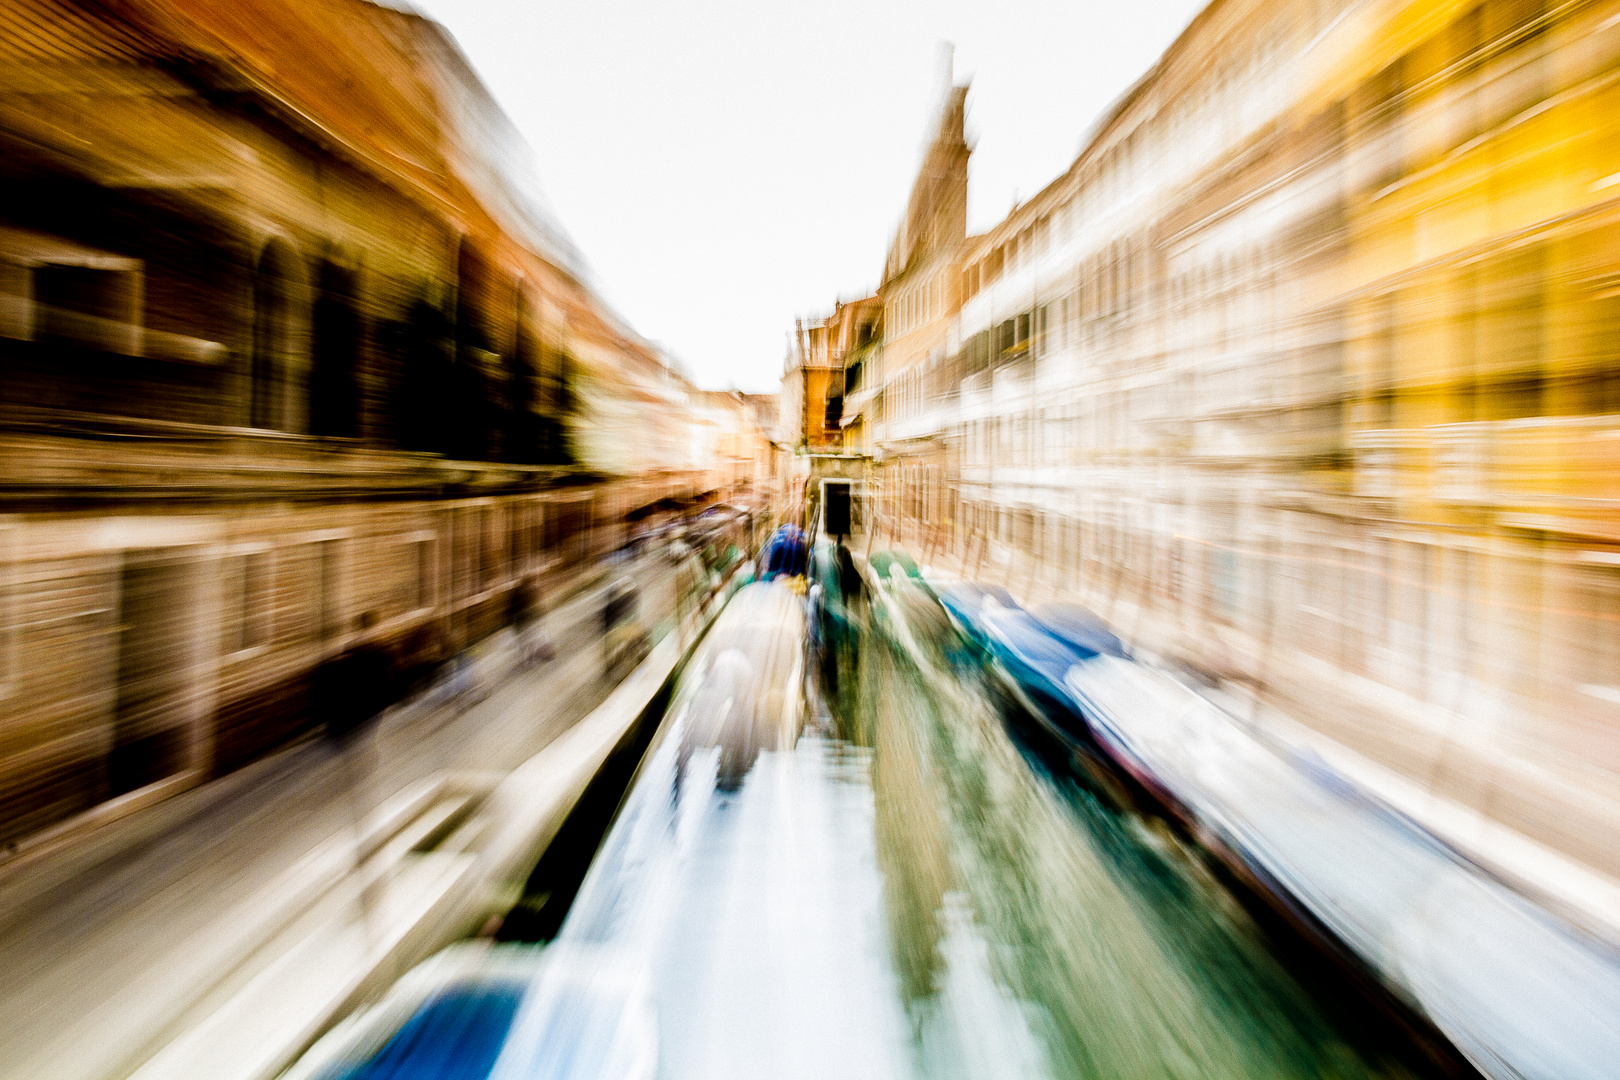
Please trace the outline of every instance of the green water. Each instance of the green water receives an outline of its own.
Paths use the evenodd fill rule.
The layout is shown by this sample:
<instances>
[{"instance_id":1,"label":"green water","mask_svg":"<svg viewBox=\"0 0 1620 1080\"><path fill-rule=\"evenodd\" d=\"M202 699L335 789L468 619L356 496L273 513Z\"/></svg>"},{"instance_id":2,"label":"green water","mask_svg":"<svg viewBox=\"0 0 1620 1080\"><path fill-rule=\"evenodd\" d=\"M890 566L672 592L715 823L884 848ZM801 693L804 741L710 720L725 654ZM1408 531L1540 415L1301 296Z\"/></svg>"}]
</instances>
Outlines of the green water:
<instances>
[{"instance_id":1,"label":"green water","mask_svg":"<svg viewBox=\"0 0 1620 1080\"><path fill-rule=\"evenodd\" d=\"M1037 1076L1103 1078L1340 1078L1412 1075L1389 1055L1334 1020L1331 1008L1292 977L1250 916L1162 824L1117 810L1072 778L1050 775L1014 743L982 672L952 669L938 647L907 653L882 634L861 629L857 648L845 648L834 708L851 740L871 746L878 851L893 960L924 1073L931 1076Z\"/></svg>"}]
</instances>

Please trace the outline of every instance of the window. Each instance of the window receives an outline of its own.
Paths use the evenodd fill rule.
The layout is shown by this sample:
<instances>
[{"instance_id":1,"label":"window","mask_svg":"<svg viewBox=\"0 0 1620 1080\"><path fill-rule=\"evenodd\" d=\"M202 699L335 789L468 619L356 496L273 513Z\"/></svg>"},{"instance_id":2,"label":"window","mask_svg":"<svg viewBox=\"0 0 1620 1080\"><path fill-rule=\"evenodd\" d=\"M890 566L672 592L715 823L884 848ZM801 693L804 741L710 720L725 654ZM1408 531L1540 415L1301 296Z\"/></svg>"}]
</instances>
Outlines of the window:
<instances>
[{"instance_id":1,"label":"window","mask_svg":"<svg viewBox=\"0 0 1620 1080\"><path fill-rule=\"evenodd\" d=\"M292 378L289 368L290 336L290 301L288 287L288 266L290 259L281 243L273 241L266 246L260 258L254 282L254 303L250 381L249 424L257 429L294 430Z\"/></svg>"},{"instance_id":2,"label":"window","mask_svg":"<svg viewBox=\"0 0 1620 1080\"><path fill-rule=\"evenodd\" d=\"M335 538L317 541L317 604L319 640L329 642L343 635L346 628L344 596L342 590L342 561L344 553L344 540Z\"/></svg>"},{"instance_id":3,"label":"window","mask_svg":"<svg viewBox=\"0 0 1620 1080\"><path fill-rule=\"evenodd\" d=\"M273 553L267 548L228 555L225 561L225 607L223 613L225 640L224 651L230 653L247 651L267 645L271 641L274 613L273 596Z\"/></svg>"},{"instance_id":4,"label":"window","mask_svg":"<svg viewBox=\"0 0 1620 1080\"><path fill-rule=\"evenodd\" d=\"M435 537L429 530L395 538L392 545L390 565L386 571L392 584L388 603L391 614L405 614L431 608L435 601L436 558Z\"/></svg>"},{"instance_id":5,"label":"window","mask_svg":"<svg viewBox=\"0 0 1620 1080\"><path fill-rule=\"evenodd\" d=\"M528 520L532 512L532 504L525 501L512 503L508 511L509 530L508 535L508 545L510 574L514 577L520 577L529 571L531 561L531 554L528 548L529 536Z\"/></svg>"},{"instance_id":6,"label":"window","mask_svg":"<svg viewBox=\"0 0 1620 1080\"><path fill-rule=\"evenodd\" d=\"M361 344L361 328L355 299L356 293L354 273L324 261L319 268L317 297L311 316L311 349L310 416L311 432L316 435L352 438L359 434L359 386L357 373ZM470 444L459 448L466 456L475 458L482 455L482 448Z\"/></svg>"},{"instance_id":7,"label":"window","mask_svg":"<svg viewBox=\"0 0 1620 1080\"><path fill-rule=\"evenodd\" d=\"M434 602L434 541L428 537L414 542L415 586L414 609L422 609L432 607Z\"/></svg>"},{"instance_id":8,"label":"window","mask_svg":"<svg viewBox=\"0 0 1620 1080\"><path fill-rule=\"evenodd\" d=\"M139 356L143 345L141 325L144 301L143 263L44 234L0 228L0 292L6 294L4 308L0 312L0 335Z\"/></svg>"},{"instance_id":9,"label":"window","mask_svg":"<svg viewBox=\"0 0 1620 1080\"><path fill-rule=\"evenodd\" d=\"M479 509L475 507L463 507L455 512L452 520L451 585L454 599L463 599L478 590L479 535L480 529Z\"/></svg>"},{"instance_id":10,"label":"window","mask_svg":"<svg viewBox=\"0 0 1620 1080\"><path fill-rule=\"evenodd\" d=\"M1369 157L1368 177L1374 189L1386 186L1401 178L1404 165L1404 133L1402 113L1405 103L1404 57L1398 58L1376 74L1365 80L1357 91Z\"/></svg>"},{"instance_id":11,"label":"window","mask_svg":"<svg viewBox=\"0 0 1620 1080\"><path fill-rule=\"evenodd\" d=\"M990 356L990 331L981 331L968 340L966 347L967 359L965 374L970 375L981 371L989 364Z\"/></svg>"},{"instance_id":12,"label":"window","mask_svg":"<svg viewBox=\"0 0 1620 1080\"><path fill-rule=\"evenodd\" d=\"M42 341L134 355L139 353L139 328L140 278L134 270L97 265L43 265L34 271L35 338Z\"/></svg>"},{"instance_id":13,"label":"window","mask_svg":"<svg viewBox=\"0 0 1620 1080\"><path fill-rule=\"evenodd\" d=\"M1486 269L1484 283L1483 341L1489 357L1481 357L1496 375L1493 382L1479 387L1478 408L1484 419L1510 419L1543 415L1546 410L1547 300L1549 276L1546 245L1539 245L1500 259Z\"/></svg>"},{"instance_id":14,"label":"window","mask_svg":"<svg viewBox=\"0 0 1620 1080\"><path fill-rule=\"evenodd\" d=\"M479 591L485 591L504 580L506 568L506 547L507 531L505 525L506 511L501 506L485 506L481 512L481 520L479 556Z\"/></svg>"},{"instance_id":15,"label":"window","mask_svg":"<svg viewBox=\"0 0 1620 1080\"><path fill-rule=\"evenodd\" d=\"M187 703L196 674L190 661L194 567L188 557L169 549L125 550L118 572L115 647L116 690L112 699L112 740L105 763L109 794L118 795L142 788L195 764L192 741L188 738Z\"/></svg>"},{"instance_id":16,"label":"window","mask_svg":"<svg viewBox=\"0 0 1620 1080\"><path fill-rule=\"evenodd\" d=\"M545 503L539 499L528 503L520 520L520 527L524 535L523 545L525 553L523 571L530 574L543 568L547 562L545 528Z\"/></svg>"},{"instance_id":17,"label":"window","mask_svg":"<svg viewBox=\"0 0 1620 1080\"><path fill-rule=\"evenodd\" d=\"M11 542L13 530L0 524L0 698L7 696L14 687L18 674L18 664L20 608L20 585L15 550Z\"/></svg>"},{"instance_id":18,"label":"window","mask_svg":"<svg viewBox=\"0 0 1620 1080\"><path fill-rule=\"evenodd\" d=\"M1620 553L1608 550L1589 550L1580 553L1576 573L1573 653L1578 686L1585 694L1620 705L1620 643Z\"/></svg>"}]
</instances>

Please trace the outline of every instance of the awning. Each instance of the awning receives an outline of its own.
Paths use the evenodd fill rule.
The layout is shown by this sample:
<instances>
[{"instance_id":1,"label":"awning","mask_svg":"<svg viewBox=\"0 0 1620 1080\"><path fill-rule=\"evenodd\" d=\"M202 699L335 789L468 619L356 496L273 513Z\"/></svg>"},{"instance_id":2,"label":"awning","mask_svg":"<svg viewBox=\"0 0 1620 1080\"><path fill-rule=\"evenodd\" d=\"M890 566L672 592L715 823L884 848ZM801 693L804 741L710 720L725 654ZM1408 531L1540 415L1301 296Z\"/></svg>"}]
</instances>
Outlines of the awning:
<instances>
[{"instance_id":1,"label":"awning","mask_svg":"<svg viewBox=\"0 0 1620 1080\"><path fill-rule=\"evenodd\" d=\"M843 415L840 421L840 427L846 427L862 417L868 408L882 390L882 386L872 386L857 391L845 397L843 405Z\"/></svg>"}]
</instances>

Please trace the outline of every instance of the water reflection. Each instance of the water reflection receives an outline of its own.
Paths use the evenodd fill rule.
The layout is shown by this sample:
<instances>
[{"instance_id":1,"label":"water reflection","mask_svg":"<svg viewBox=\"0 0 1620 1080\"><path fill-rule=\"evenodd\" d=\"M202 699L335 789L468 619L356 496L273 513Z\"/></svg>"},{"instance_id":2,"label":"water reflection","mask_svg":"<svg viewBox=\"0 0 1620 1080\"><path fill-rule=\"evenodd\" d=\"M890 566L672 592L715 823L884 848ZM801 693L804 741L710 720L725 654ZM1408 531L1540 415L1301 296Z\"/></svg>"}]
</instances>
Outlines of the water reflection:
<instances>
[{"instance_id":1,"label":"water reflection","mask_svg":"<svg viewBox=\"0 0 1620 1080\"><path fill-rule=\"evenodd\" d=\"M862 654L860 707L877 736L873 774L878 847L893 954L927 1076L1035 1076L1034 1061L1049 1076L1272 1077L1389 1075L1400 1068L1358 1051L1275 957L1250 918L1168 832L1134 816L1122 815L1072 779L1047 773L1009 737L996 696L978 668L935 668L926 657L948 655L950 642L930 633L920 653L904 652L872 634ZM970 1020L961 1015L963 968L980 955L995 992L981 989ZM1000 1042L997 1055L975 1054L977 1048Z\"/></svg>"},{"instance_id":2,"label":"water reflection","mask_svg":"<svg viewBox=\"0 0 1620 1080\"><path fill-rule=\"evenodd\" d=\"M1251 919L1170 834L1118 810L1060 772L1049 772L1008 733L1006 702L932 621L921 650L899 645L899 607L844 612L833 649L840 665L837 695L824 695L813 673L807 700L799 692L804 673L805 601L781 582L751 584L736 596L679 680L666 720L518 1014L491 1076L1066 1078L1070 1077L1361 1077L1409 1075L1400 1063L1385 1060L1282 966Z\"/></svg>"}]
</instances>

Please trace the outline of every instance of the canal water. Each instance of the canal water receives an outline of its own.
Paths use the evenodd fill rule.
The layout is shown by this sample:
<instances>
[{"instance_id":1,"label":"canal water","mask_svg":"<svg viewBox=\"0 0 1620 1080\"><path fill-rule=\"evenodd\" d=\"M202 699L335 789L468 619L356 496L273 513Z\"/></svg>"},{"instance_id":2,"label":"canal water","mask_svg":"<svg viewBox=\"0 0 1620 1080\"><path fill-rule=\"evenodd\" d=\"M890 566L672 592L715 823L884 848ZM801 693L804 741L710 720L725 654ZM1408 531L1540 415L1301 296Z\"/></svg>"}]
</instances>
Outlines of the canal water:
<instances>
[{"instance_id":1,"label":"canal water","mask_svg":"<svg viewBox=\"0 0 1620 1080\"><path fill-rule=\"evenodd\" d=\"M979 666L948 663L942 641L908 652L882 634L861 634L858 688L840 695L848 733L871 743L875 851L883 877L889 947L921 1074L938 1077L1354 1077L1410 1075L1335 1012L1346 1002L1307 988L1278 960L1273 941L1189 847L1160 821L1119 809L1080 778L1026 747L1009 731L1008 701Z\"/></svg>"},{"instance_id":2,"label":"canal water","mask_svg":"<svg viewBox=\"0 0 1620 1080\"><path fill-rule=\"evenodd\" d=\"M1410 1075L1411 1057L1396 1061L1277 958L1275 944L1183 841L1157 821L1118 809L1080 779L1023 746L1009 728L1008 702L978 666L952 660L937 619L915 651L857 621L825 667L809 663L808 708L797 714L777 691L793 649L772 641L772 623L797 618L797 601L779 587L756 586L737 597L747 616L695 660L529 991L493 1077L538 1076L1055 1078L1348 1078ZM739 735L743 715L768 718Z\"/></svg>"}]
</instances>

